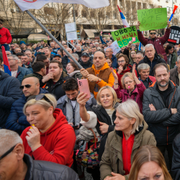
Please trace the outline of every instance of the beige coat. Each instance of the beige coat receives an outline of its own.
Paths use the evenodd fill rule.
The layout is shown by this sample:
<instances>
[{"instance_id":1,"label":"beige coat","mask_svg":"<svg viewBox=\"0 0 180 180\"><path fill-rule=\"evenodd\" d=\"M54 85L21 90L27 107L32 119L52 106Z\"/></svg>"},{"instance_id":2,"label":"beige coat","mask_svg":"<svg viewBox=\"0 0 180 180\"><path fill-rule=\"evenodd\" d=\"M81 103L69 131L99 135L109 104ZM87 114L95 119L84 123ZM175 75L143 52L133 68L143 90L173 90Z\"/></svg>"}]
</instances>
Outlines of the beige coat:
<instances>
[{"instance_id":1,"label":"beige coat","mask_svg":"<svg viewBox=\"0 0 180 180\"><path fill-rule=\"evenodd\" d=\"M108 137L106 141L105 149L100 163L100 168L101 180L105 180L103 179L107 176L111 176L111 172L120 173L118 174L124 175L125 171L123 169L122 149L122 132L120 131L114 131L110 133L109 133ZM156 141L154 136L151 132L147 130L148 126L146 122L144 122L144 126L140 128L138 132L135 132L135 135L133 147L131 157L131 164L135 154L140 147L140 146L147 145L151 145L156 146ZM125 179L128 180L128 175L127 176L126 174ZM116 169L119 167L119 170Z\"/></svg>"}]
</instances>

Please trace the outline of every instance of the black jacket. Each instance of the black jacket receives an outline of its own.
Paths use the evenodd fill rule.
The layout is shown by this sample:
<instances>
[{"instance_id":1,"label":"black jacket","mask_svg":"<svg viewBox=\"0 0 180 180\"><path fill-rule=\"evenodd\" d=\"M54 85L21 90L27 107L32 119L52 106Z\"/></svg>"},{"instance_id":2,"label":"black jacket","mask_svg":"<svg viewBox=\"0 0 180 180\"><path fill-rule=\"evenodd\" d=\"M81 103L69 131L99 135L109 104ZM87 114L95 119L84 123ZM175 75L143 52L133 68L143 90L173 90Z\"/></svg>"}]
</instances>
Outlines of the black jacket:
<instances>
[{"instance_id":1,"label":"black jacket","mask_svg":"<svg viewBox=\"0 0 180 180\"><path fill-rule=\"evenodd\" d=\"M20 84L19 80L15 78L10 76L2 71L0 71L0 128L4 128L5 126L6 120L10 112L12 104L14 103L14 101L20 98L22 94L22 91L20 89Z\"/></svg>"},{"instance_id":2,"label":"black jacket","mask_svg":"<svg viewBox=\"0 0 180 180\"><path fill-rule=\"evenodd\" d=\"M172 101L171 105L169 109L167 108L166 107L162 98L157 89L157 83L152 87L149 88L145 90L143 98L143 114L145 119L149 126L149 130L154 134L157 142L157 145L163 145L172 144L173 141L175 137L179 132L180 126L180 87L175 86L170 80L170 85L172 89L172 90L167 101L168 106L169 105L171 101L172 100ZM149 104L153 104L156 109L156 111L150 111ZM177 113L175 114L171 114L170 108L177 108ZM174 98L172 99L174 93L175 92Z\"/></svg>"},{"instance_id":3,"label":"black jacket","mask_svg":"<svg viewBox=\"0 0 180 180\"><path fill-rule=\"evenodd\" d=\"M152 62L149 60L147 56L145 56L143 60L140 61L138 65L142 63L147 63L150 67L150 74L148 75L154 76L154 74L153 69L156 64L161 63L166 63L164 59L162 59L159 55L155 54L155 56Z\"/></svg>"},{"instance_id":4,"label":"black jacket","mask_svg":"<svg viewBox=\"0 0 180 180\"><path fill-rule=\"evenodd\" d=\"M170 70L170 78L173 82L179 86L179 82L178 73L177 67L176 67Z\"/></svg>"},{"instance_id":5,"label":"black jacket","mask_svg":"<svg viewBox=\"0 0 180 180\"><path fill-rule=\"evenodd\" d=\"M89 61L85 63L80 59L79 63L80 63L81 66L85 69L90 68L88 67L92 67L93 64L91 60L89 60Z\"/></svg>"},{"instance_id":6,"label":"black jacket","mask_svg":"<svg viewBox=\"0 0 180 180\"><path fill-rule=\"evenodd\" d=\"M70 168L64 165L57 164L55 163L44 161L33 160L29 155L25 154L23 159L27 166L27 172L25 178L25 180L79 180L78 175Z\"/></svg>"}]
</instances>

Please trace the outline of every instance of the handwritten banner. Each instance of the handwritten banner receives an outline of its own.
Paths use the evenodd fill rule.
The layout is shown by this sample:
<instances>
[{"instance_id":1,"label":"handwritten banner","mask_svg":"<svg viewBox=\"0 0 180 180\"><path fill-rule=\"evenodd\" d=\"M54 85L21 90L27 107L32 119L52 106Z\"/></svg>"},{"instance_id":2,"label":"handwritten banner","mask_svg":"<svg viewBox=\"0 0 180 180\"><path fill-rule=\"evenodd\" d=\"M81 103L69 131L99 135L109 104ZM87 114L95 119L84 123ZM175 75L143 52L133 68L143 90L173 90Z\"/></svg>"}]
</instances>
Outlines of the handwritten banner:
<instances>
[{"instance_id":1,"label":"handwritten banner","mask_svg":"<svg viewBox=\"0 0 180 180\"><path fill-rule=\"evenodd\" d=\"M112 36L115 42L117 39L118 44L120 48L127 46L129 42L133 40L133 43L137 43L139 42L136 28L135 26L131 26L131 27L119 29L119 30L111 32Z\"/></svg>"},{"instance_id":2,"label":"handwritten banner","mask_svg":"<svg viewBox=\"0 0 180 180\"><path fill-rule=\"evenodd\" d=\"M162 29L166 27L167 25L167 9L165 8L155 8L153 9L145 9L137 10L138 20L140 22L140 26L139 27L140 31L153 30L158 29Z\"/></svg>"}]
</instances>

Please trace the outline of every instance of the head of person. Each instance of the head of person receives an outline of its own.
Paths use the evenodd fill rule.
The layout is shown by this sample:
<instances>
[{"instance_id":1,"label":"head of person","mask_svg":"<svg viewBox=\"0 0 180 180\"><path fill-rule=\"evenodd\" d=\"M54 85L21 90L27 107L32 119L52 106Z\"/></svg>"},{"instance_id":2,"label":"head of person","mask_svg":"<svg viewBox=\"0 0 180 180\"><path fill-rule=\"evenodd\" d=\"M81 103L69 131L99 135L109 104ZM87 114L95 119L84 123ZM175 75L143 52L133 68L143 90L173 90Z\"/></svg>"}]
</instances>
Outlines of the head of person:
<instances>
[{"instance_id":1,"label":"head of person","mask_svg":"<svg viewBox=\"0 0 180 180\"><path fill-rule=\"evenodd\" d=\"M18 69L18 60L19 58L15 55L10 55L6 58L8 58L9 64L11 68L13 68L17 67Z\"/></svg>"},{"instance_id":2,"label":"head of person","mask_svg":"<svg viewBox=\"0 0 180 180\"><path fill-rule=\"evenodd\" d=\"M82 48L80 44L77 44L76 46L76 50L77 52L81 52L82 50Z\"/></svg>"},{"instance_id":3,"label":"head of person","mask_svg":"<svg viewBox=\"0 0 180 180\"><path fill-rule=\"evenodd\" d=\"M106 57L110 57L111 58L113 54L113 50L111 48L107 48L105 52Z\"/></svg>"},{"instance_id":4,"label":"head of person","mask_svg":"<svg viewBox=\"0 0 180 180\"><path fill-rule=\"evenodd\" d=\"M131 51L135 51L136 47L135 43L134 45L133 43L131 46Z\"/></svg>"},{"instance_id":5,"label":"head of person","mask_svg":"<svg viewBox=\"0 0 180 180\"><path fill-rule=\"evenodd\" d=\"M102 51L99 50L95 52L93 58L93 63L96 69L98 70L102 68L106 62L105 53Z\"/></svg>"},{"instance_id":6,"label":"head of person","mask_svg":"<svg viewBox=\"0 0 180 180\"><path fill-rule=\"evenodd\" d=\"M121 54L119 54L117 58L117 60L118 66L122 66L124 70L125 70L127 66L129 63L129 57L128 59L127 55Z\"/></svg>"},{"instance_id":7,"label":"head of person","mask_svg":"<svg viewBox=\"0 0 180 180\"><path fill-rule=\"evenodd\" d=\"M51 126L55 119L54 118L53 113L57 105L57 102L55 97L51 94L40 94L38 95L29 97L26 103L23 108L23 112L25 115L27 120L31 125L34 124L34 126L38 128L41 132L44 132Z\"/></svg>"},{"instance_id":8,"label":"head of person","mask_svg":"<svg viewBox=\"0 0 180 180\"><path fill-rule=\"evenodd\" d=\"M142 53L140 52L138 52L135 56L135 60L136 64L139 64L140 61L143 60L144 57Z\"/></svg>"},{"instance_id":9,"label":"head of person","mask_svg":"<svg viewBox=\"0 0 180 180\"><path fill-rule=\"evenodd\" d=\"M96 99L97 100L97 104L102 106L105 109L113 109L118 101L117 95L113 88L109 86L103 86L98 92Z\"/></svg>"},{"instance_id":10,"label":"head of person","mask_svg":"<svg viewBox=\"0 0 180 180\"><path fill-rule=\"evenodd\" d=\"M62 58L63 56L63 50L61 49L60 48L57 52L57 54L61 56Z\"/></svg>"},{"instance_id":11,"label":"head of person","mask_svg":"<svg viewBox=\"0 0 180 180\"><path fill-rule=\"evenodd\" d=\"M108 64L110 68L112 64L112 59L108 57L106 57L106 61Z\"/></svg>"},{"instance_id":12,"label":"head of person","mask_svg":"<svg viewBox=\"0 0 180 180\"><path fill-rule=\"evenodd\" d=\"M49 68L50 61L48 57L42 54L40 54L39 56L38 54L36 61L41 61L45 63L47 68L48 66Z\"/></svg>"},{"instance_id":13,"label":"head of person","mask_svg":"<svg viewBox=\"0 0 180 180\"><path fill-rule=\"evenodd\" d=\"M62 63L62 59L60 55L59 54L55 54L57 55L54 55L53 60L56 60L60 62L61 63Z\"/></svg>"},{"instance_id":14,"label":"head of person","mask_svg":"<svg viewBox=\"0 0 180 180\"><path fill-rule=\"evenodd\" d=\"M136 51L132 50L131 50L130 54L132 59L135 59L136 57Z\"/></svg>"},{"instance_id":15,"label":"head of person","mask_svg":"<svg viewBox=\"0 0 180 180\"><path fill-rule=\"evenodd\" d=\"M26 75L28 76L25 76L21 84L20 88L23 92L24 96L27 97L34 95L38 95L40 91L40 86L39 79L36 77L30 75Z\"/></svg>"},{"instance_id":16,"label":"head of person","mask_svg":"<svg viewBox=\"0 0 180 180\"><path fill-rule=\"evenodd\" d=\"M157 33L156 30L150 30L149 33L149 37L152 39L156 38Z\"/></svg>"},{"instance_id":17,"label":"head of person","mask_svg":"<svg viewBox=\"0 0 180 180\"><path fill-rule=\"evenodd\" d=\"M180 73L180 56L178 56L177 59L176 64L178 72Z\"/></svg>"},{"instance_id":18,"label":"head of person","mask_svg":"<svg viewBox=\"0 0 180 180\"><path fill-rule=\"evenodd\" d=\"M128 72L127 72L122 76L121 81L121 83L123 88L129 90L127 91L132 91L135 87L136 83L135 83L132 73Z\"/></svg>"},{"instance_id":19,"label":"head of person","mask_svg":"<svg viewBox=\"0 0 180 180\"><path fill-rule=\"evenodd\" d=\"M87 52L83 52L81 56L82 63L83 62L85 63L89 61L90 57L88 53Z\"/></svg>"},{"instance_id":20,"label":"head of person","mask_svg":"<svg viewBox=\"0 0 180 180\"><path fill-rule=\"evenodd\" d=\"M8 56L12 54L11 53L10 51L6 51L6 55Z\"/></svg>"},{"instance_id":21,"label":"head of person","mask_svg":"<svg viewBox=\"0 0 180 180\"><path fill-rule=\"evenodd\" d=\"M33 62L32 68L34 73L37 73L42 75L43 76L47 75L46 74L46 66L44 62L38 61L34 63Z\"/></svg>"},{"instance_id":22,"label":"head of person","mask_svg":"<svg viewBox=\"0 0 180 180\"><path fill-rule=\"evenodd\" d=\"M45 56L49 57L51 53L50 49L47 47L45 48L43 49L45 50L43 50L45 54Z\"/></svg>"},{"instance_id":23,"label":"head of person","mask_svg":"<svg viewBox=\"0 0 180 180\"><path fill-rule=\"evenodd\" d=\"M63 90L64 90L67 96L70 100L75 101L78 95L79 90L77 80L73 78L70 78L66 80L62 86Z\"/></svg>"},{"instance_id":24,"label":"head of person","mask_svg":"<svg viewBox=\"0 0 180 180\"><path fill-rule=\"evenodd\" d=\"M26 49L26 45L27 44L23 43L21 44L20 45L21 49L25 50Z\"/></svg>"},{"instance_id":25,"label":"head of person","mask_svg":"<svg viewBox=\"0 0 180 180\"><path fill-rule=\"evenodd\" d=\"M147 63L143 63L139 65L138 65L137 69L140 76L141 80L146 80L149 76L150 71L150 67Z\"/></svg>"},{"instance_id":26,"label":"head of person","mask_svg":"<svg viewBox=\"0 0 180 180\"><path fill-rule=\"evenodd\" d=\"M69 62L66 67L66 70L68 74L69 74L80 69L78 67L74 62Z\"/></svg>"},{"instance_id":27,"label":"head of person","mask_svg":"<svg viewBox=\"0 0 180 180\"><path fill-rule=\"evenodd\" d=\"M166 54L173 54L174 50L174 45L170 44L168 44L165 50Z\"/></svg>"},{"instance_id":28,"label":"head of person","mask_svg":"<svg viewBox=\"0 0 180 180\"><path fill-rule=\"evenodd\" d=\"M58 61L56 60L52 60L50 63L49 68L49 72L53 73L54 78L52 79L55 80L59 80L62 74L63 68L62 64Z\"/></svg>"},{"instance_id":29,"label":"head of person","mask_svg":"<svg viewBox=\"0 0 180 180\"><path fill-rule=\"evenodd\" d=\"M30 58L32 58L32 52L30 50L26 50L24 54Z\"/></svg>"},{"instance_id":30,"label":"head of person","mask_svg":"<svg viewBox=\"0 0 180 180\"><path fill-rule=\"evenodd\" d=\"M147 44L145 47L145 54L149 60L153 60L155 55L155 49L153 44Z\"/></svg>"},{"instance_id":31,"label":"head of person","mask_svg":"<svg viewBox=\"0 0 180 180\"><path fill-rule=\"evenodd\" d=\"M0 162L1 160L0 167L0 179L3 180L9 180L14 179L14 176L18 176L17 175L20 171L20 169L24 169L25 172L23 173L26 173L26 167L24 164L23 158L24 156L24 148L22 140L20 136L15 132L10 130L4 129L0 129Z\"/></svg>"},{"instance_id":32,"label":"head of person","mask_svg":"<svg viewBox=\"0 0 180 180\"><path fill-rule=\"evenodd\" d=\"M92 52L93 55L97 50L96 46L92 46L91 50Z\"/></svg>"},{"instance_id":33,"label":"head of person","mask_svg":"<svg viewBox=\"0 0 180 180\"><path fill-rule=\"evenodd\" d=\"M125 48L126 47L122 47L121 50L122 54L124 52Z\"/></svg>"},{"instance_id":34,"label":"head of person","mask_svg":"<svg viewBox=\"0 0 180 180\"><path fill-rule=\"evenodd\" d=\"M115 124L115 130L117 131L121 131L125 133L126 134L133 134L137 131L139 131L139 127L143 127L144 117L141 113L138 105L134 100L130 99L129 99L124 102L119 104L117 108L116 109L116 118L114 122Z\"/></svg>"},{"instance_id":35,"label":"head of person","mask_svg":"<svg viewBox=\"0 0 180 180\"><path fill-rule=\"evenodd\" d=\"M79 55L76 53L72 53L71 55L73 56L76 61L79 61ZM73 62L73 61L70 57L70 61Z\"/></svg>"},{"instance_id":36,"label":"head of person","mask_svg":"<svg viewBox=\"0 0 180 180\"><path fill-rule=\"evenodd\" d=\"M3 23L4 22L0 21L0 30L3 26Z\"/></svg>"},{"instance_id":37,"label":"head of person","mask_svg":"<svg viewBox=\"0 0 180 180\"><path fill-rule=\"evenodd\" d=\"M154 146L147 145L145 146L141 146L134 156L132 165L129 177L128 179L131 180L139 180L143 179L154 180L154 179L161 180L172 180L171 176L168 171L164 158L162 154L158 148Z\"/></svg>"},{"instance_id":38,"label":"head of person","mask_svg":"<svg viewBox=\"0 0 180 180\"><path fill-rule=\"evenodd\" d=\"M51 48L55 48L55 43L53 42L51 42L50 45Z\"/></svg>"},{"instance_id":39,"label":"head of person","mask_svg":"<svg viewBox=\"0 0 180 180\"><path fill-rule=\"evenodd\" d=\"M14 49L14 53L17 54L17 53L21 53L21 48L18 47Z\"/></svg>"}]
</instances>

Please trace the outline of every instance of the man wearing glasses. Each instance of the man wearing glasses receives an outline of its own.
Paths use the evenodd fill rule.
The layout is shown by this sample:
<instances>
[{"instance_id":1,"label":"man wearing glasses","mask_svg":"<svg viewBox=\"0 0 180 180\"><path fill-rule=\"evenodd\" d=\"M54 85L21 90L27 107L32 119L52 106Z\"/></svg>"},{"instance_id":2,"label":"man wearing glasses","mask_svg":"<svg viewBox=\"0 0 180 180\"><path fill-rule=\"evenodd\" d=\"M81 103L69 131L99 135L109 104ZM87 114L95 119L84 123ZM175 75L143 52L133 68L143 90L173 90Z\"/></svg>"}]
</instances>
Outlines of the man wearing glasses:
<instances>
[{"instance_id":1,"label":"man wearing glasses","mask_svg":"<svg viewBox=\"0 0 180 180\"><path fill-rule=\"evenodd\" d=\"M50 162L44 161L38 161L31 159L33 158L26 154L24 154L24 148L22 140L18 134L16 132L4 129L0 129L0 179L5 180L36 180L40 179L49 180L60 180L58 179L65 180L77 180L79 179L77 174L70 168L66 166Z\"/></svg>"},{"instance_id":2,"label":"man wearing glasses","mask_svg":"<svg viewBox=\"0 0 180 180\"><path fill-rule=\"evenodd\" d=\"M144 38L143 34L142 33L139 29L139 28L140 23L138 22L137 28L139 42L140 41L144 46L148 44L153 44L155 48L157 54L159 54L163 55L165 61L167 62L167 58L166 53L163 47L164 43L165 44L169 37L171 29L170 31L170 23L168 20L167 27L169 28L167 28L164 36L162 37L157 37L157 31L155 30L150 30L149 33L149 38Z\"/></svg>"},{"instance_id":3,"label":"man wearing glasses","mask_svg":"<svg viewBox=\"0 0 180 180\"><path fill-rule=\"evenodd\" d=\"M26 117L23 113L23 109L24 105L27 101L28 97L33 95L37 95L41 93L47 93L48 91L44 89L40 88L40 86L39 79L36 77L32 75L29 75L24 78L20 87L20 88L23 92L23 95L12 104L11 110L6 122L6 128L18 132L16 133L21 134L24 129L30 125L27 121L26 118Z\"/></svg>"}]
</instances>

